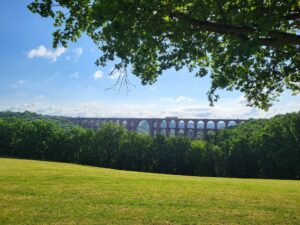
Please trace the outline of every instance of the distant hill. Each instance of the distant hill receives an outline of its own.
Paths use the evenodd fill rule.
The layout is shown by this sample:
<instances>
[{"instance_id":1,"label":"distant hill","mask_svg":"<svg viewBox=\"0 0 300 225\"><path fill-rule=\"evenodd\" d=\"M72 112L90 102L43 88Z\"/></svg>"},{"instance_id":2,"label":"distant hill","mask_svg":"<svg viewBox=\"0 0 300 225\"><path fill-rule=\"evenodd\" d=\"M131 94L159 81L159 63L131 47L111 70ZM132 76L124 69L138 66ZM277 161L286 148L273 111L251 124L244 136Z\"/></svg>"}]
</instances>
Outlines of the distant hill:
<instances>
[{"instance_id":1,"label":"distant hill","mask_svg":"<svg viewBox=\"0 0 300 225\"><path fill-rule=\"evenodd\" d=\"M60 126L64 128L71 128L77 126L65 118L66 117L60 116L51 116L39 114L32 112L27 111L23 112L19 112L3 111L5 112L0 112L0 118L18 118L23 119L28 121L41 120L51 121L56 123Z\"/></svg>"}]
</instances>

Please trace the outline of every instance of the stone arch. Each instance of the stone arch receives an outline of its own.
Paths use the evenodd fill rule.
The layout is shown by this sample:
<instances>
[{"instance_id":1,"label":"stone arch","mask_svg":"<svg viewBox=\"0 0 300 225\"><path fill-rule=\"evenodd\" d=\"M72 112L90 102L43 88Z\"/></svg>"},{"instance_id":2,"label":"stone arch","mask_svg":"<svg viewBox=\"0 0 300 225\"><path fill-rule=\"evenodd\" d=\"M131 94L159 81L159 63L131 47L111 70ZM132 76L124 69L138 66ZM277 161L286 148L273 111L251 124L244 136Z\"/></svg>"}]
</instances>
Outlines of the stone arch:
<instances>
[{"instance_id":1,"label":"stone arch","mask_svg":"<svg viewBox=\"0 0 300 225\"><path fill-rule=\"evenodd\" d=\"M199 129L197 132L197 138L202 139L205 137L205 134L203 129Z\"/></svg>"},{"instance_id":2,"label":"stone arch","mask_svg":"<svg viewBox=\"0 0 300 225\"><path fill-rule=\"evenodd\" d=\"M160 128L165 129L167 128L167 121L166 120L162 120L160 123Z\"/></svg>"},{"instance_id":3,"label":"stone arch","mask_svg":"<svg viewBox=\"0 0 300 225\"><path fill-rule=\"evenodd\" d=\"M95 125L98 129L100 127L100 123L99 120L97 120L95 121Z\"/></svg>"},{"instance_id":4,"label":"stone arch","mask_svg":"<svg viewBox=\"0 0 300 225\"><path fill-rule=\"evenodd\" d=\"M90 120L90 125L93 129L94 125L95 127L94 120Z\"/></svg>"},{"instance_id":5,"label":"stone arch","mask_svg":"<svg viewBox=\"0 0 300 225\"><path fill-rule=\"evenodd\" d=\"M149 121L144 120L140 120L142 121L139 121L137 128L137 132L140 133L146 134L150 134L150 126L148 122Z\"/></svg>"},{"instance_id":6,"label":"stone arch","mask_svg":"<svg viewBox=\"0 0 300 225\"><path fill-rule=\"evenodd\" d=\"M100 128L102 124L102 120L98 120L97 122L98 122L99 126Z\"/></svg>"},{"instance_id":7,"label":"stone arch","mask_svg":"<svg viewBox=\"0 0 300 225\"><path fill-rule=\"evenodd\" d=\"M195 125L194 121L190 120L187 122L187 128L192 129L196 128L195 127Z\"/></svg>"},{"instance_id":8,"label":"stone arch","mask_svg":"<svg viewBox=\"0 0 300 225\"><path fill-rule=\"evenodd\" d=\"M187 135L189 138L193 138L194 136L194 130L193 129L189 129L187 133Z\"/></svg>"},{"instance_id":9,"label":"stone arch","mask_svg":"<svg viewBox=\"0 0 300 225\"><path fill-rule=\"evenodd\" d=\"M237 125L236 121L229 121L228 124L228 128L233 127Z\"/></svg>"},{"instance_id":10,"label":"stone arch","mask_svg":"<svg viewBox=\"0 0 300 225\"><path fill-rule=\"evenodd\" d=\"M122 121L122 126L126 128L127 126L127 120L123 120L125 121Z\"/></svg>"},{"instance_id":11,"label":"stone arch","mask_svg":"<svg viewBox=\"0 0 300 225\"><path fill-rule=\"evenodd\" d=\"M153 136L156 136L157 134L156 130L153 130Z\"/></svg>"},{"instance_id":12,"label":"stone arch","mask_svg":"<svg viewBox=\"0 0 300 225\"><path fill-rule=\"evenodd\" d=\"M166 136L167 134L167 130L164 128L160 130L160 134Z\"/></svg>"},{"instance_id":13,"label":"stone arch","mask_svg":"<svg viewBox=\"0 0 300 225\"><path fill-rule=\"evenodd\" d=\"M223 121L218 121L217 124L217 129L225 129L226 127L226 123Z\"/></svg>"},{"instance_id":14,"label":"stone arch","mask_svg":"<svg viewBox=\"0 0 300 225\"><path fill-rule=\"evenodd\" d=\"M198 121L197 124L197 129L204 129L205 127L205 125L203 121Z\"/></svg>"},{"instance_id":15,"label":"stone arch","mask_svg":"<svg viewBox=\"0 0 300 225\"><path fill-rule=\"evenodd\" d=\"M176 128L176 124L175 120L171 120L169 123L169 128L174 129Z\"/></svg>"},{"instance_id":16,"label":"stone arch","mask_svg":"<svg viewBox=\"0 0 300 225\"><path fill-rule=\"evenodd\" d=\"M178 131L178 135L185 135L184 129L179 129Z\"/></svg>"},{"instance_id":17,"label":"stone arch","mask_svg":"<svg viewBox=\"0 0 300 225\"><path fill-rule=\"evenodd\" d=\"M215 123L214 121L208 121L207 124L207 129L211 129L209 130L214 129L216 128Z\"/></svg>"},{"instance_id":18,"label":"stone arch","mask_svg":"<svg viewBox=\"0 0 300 225\"><path fill-rule=\"evenodd\" d=\"M210 129L207 131L207 135L215 135L216 134L216 130L212 129Z\"/></svg>"},{"instance_id":19,"label":"stone arch","mask_svg":"<svg viewBox=\"0 0 300 225\"><path fill-rule=\"evenodd\" d=\"M170 129L170 136L175 136L176 134L175 129Z\"/></svg>"},{"instance_id":20,"label":"stone arch","mask_svg":"<svg viewBox=\"0 0 300 225\"><path fill-rule=\"evenodd\" d=\"M180 129L184 129L185 127L185 122L182 120L181 119L178 123L178 128Z\"/></svg>"}]
</instances>

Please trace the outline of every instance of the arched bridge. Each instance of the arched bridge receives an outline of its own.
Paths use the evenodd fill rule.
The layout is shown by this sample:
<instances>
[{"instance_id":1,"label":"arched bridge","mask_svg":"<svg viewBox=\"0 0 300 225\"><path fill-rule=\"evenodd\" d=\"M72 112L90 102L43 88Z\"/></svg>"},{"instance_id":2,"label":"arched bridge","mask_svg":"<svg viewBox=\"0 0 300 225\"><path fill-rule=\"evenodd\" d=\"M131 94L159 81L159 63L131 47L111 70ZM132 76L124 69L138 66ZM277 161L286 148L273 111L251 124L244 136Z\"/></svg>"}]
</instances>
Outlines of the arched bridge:
<instances>
[{"instance_id":1,"label":"arched bridge","mask_svg":"<svg viewBox=\"0 0 300 225\"><path fill-rule=\"evenodd\" d=\"M223 129L231 127L245 121L246 120L234 119L182 119L175 117L168 117L164 118L66 118L75 124L87 128L91 128L96 129L101 127L101 124L109 122L116 123L125 127L131 131L138 131L143 132L147 131L151 136L155 136L157 134L162 134L167 136L174 135L183 135L196 138L197 137L205 136L209 130L215 131L219 129Z\"/></svg>"}]
</instances>

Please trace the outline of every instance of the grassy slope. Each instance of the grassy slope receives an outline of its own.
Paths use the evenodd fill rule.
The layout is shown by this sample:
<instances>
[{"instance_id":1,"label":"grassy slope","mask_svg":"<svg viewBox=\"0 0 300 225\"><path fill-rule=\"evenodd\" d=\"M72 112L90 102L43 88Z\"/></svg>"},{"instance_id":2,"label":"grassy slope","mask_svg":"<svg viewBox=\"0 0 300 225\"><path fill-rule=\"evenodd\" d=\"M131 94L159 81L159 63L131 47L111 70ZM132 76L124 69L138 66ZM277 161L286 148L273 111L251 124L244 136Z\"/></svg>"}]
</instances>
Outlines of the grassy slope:
<instances>
[{"instance_id":1,"label":"grassy slope","mask_svg":"<svg viewBox=\"0 0 300 225\"><path fill-rule=\"evenodd\" d=\"M37 161L8 159L0 158L0 224L123 224L242 224L300 224L300 181L214 178L179 176L152 174L121 171L68 164Z\"/></svg>"}]
</instances>

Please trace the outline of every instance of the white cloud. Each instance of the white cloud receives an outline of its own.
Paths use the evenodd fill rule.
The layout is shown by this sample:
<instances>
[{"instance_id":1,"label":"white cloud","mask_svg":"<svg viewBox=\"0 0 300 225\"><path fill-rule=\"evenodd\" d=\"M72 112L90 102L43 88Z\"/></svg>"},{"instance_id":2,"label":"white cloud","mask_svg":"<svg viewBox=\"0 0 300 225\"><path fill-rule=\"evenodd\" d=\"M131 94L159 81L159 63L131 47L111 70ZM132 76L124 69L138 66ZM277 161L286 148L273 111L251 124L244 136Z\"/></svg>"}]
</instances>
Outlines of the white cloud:
<instances>
[{"instance_id":1,"label":"white cloud","mask_svg":"<svg viewBox=\"0 0 300 225\"><path fill-rule=\"evenodd\" d=\"M194 102L195 100L195 99L188 97L183 96L179 96L175 98L161 98L160 101L172 102L175 103L190 102Z\"/></svg>"},{"instance_id":2,"label":"white cloud","mask_svg":"<svg viewBox=\"0 0 300 225\"><path fill-rule=\"evenodd\" d=\"M67 55L66 58L67 61L71 61L78 62L78 61L80 57L83 53L83 48L81 47L76 48L72 49L69 53L71 53Z\"/></svg>"},{"instance_id":3,"label":"white cloud","mask_svg":"<svg viewBox=\"0 0 300 225\"><path fill-rule=\"evenodd\" d=\"M246 99L244 95L241 95L240 97L236 99L236 103L246 105L249 103L247 99Z\"/></svg>"},{"instance_id":4,"label":"white cloud","mask_svg":"<svg viewBox=\"0 0 300 225\"><path fill-rule=\"evenodd\" d=\"M184 101L189 102L194 102L195 100L195 99L188 97L182 96L180 96L176 98L175 101L176 102L186 102Z\"/></svg>"},{"instance_id":5,"label":"white cloud","mask_svg":"<svg viewBox=\"0 0 300 225\"><path fill-rule=\"evenodd\" d=\"M99 79L103 77L103 75L102 71L96 71L93 75L94 80L95 80Z\"/></svg>"},{"instance_id":6,"label":"white cloud","mask_svg":"<svg viewBox=\"0 0 300 225\"><path fill-rule=\"evenodd\" d=\"M55 62L60 56L66 52L66 48L62 47L59 47L53 50L47 49L45 46L41 45L34 49L30 50L27 54L28 57L31 58L36 58L34 57L40 58L44 58L49 59L53 62Z\"/></svg>"},{"instance_id":7,"label":"white cloud","mask_svg":"<svg viewBox=\"0 0 300 225\"><path fill-rule=\"evenodd\" d=\"M83 48L81 47L77 48L76 49L75 47L74 52L77 57L80 57L83 53Z\"/></svg>"},{"instance_id":8,"label":"white cloud","mask_svg":"<svg viewBox=\"0 0 300 225\"><path fill-rule=\"evenodd\" d=\"M24 80L20 80L19 79L18 84L21 85L28 83L28 81Z\"/></svg>"},{"instance_id":9,"label":"white cloud","mask_svg":"<svg viewBox=\"0 0 300 225\"><path fill-rule=\"evenodd\" d=\"M80 75L79 76L79 72L74 72L76 73L71 74L69 77L73 79L79 79Z\"/></svg>"},{"instance_id":10,"label":"white cloud","mask_svg":"<svg viewBox=\"0 0 300 225\"><path fill-rule=\"evenodd\" d=\"M19 80L14 84L11 86L15 88L16 88L16 87L24 85L28 83L28 81L24 80Z\"/></svg>"},{"instance_id":11,"label":"white cloud","mask_svg":"<svg viewBox=\"0 0 300 225\"><path fill-rule=\"evenodd\" d=\"M0 111L6 110L15 111L23 111L27 110L43 114L52 115L70 116L77 117L128 117L151 118L151 117L162 118L171 116L175 116L179 118L197 118L201 119L205 118L210 119L238 119L261 118L269 118L278 114L283 114L289 112L295 112L300 111L300 96L296 96L277 103L267 112L257 109L249 107L239 101L242 97L228 99L224 99L215 105L215 107L209 107L208 102L200 103L196 101L189 104L175 104L177 105L162 104L154 100L150 102L140 104L136 103L105 102L95 101L75 103L56 103L52 104L44 101L40 102L43 98L38 98L34 99L30 102L22 104L14 104L0 103ZM87 91L92 91L90 86Z\"/></svg>"},{"instance_id":12,"label":"white cloud","mask_svg":"<svg viewBox=\"0 0 300 225\"><path fill-rule=\"evenodd\" d=\"M43 95L38 95L34 97L34 100L37 101L41 101L45 99L46 97Z\"/></svg>"},{"instance_id":13,"label":"white cloud","mask_svg":"<svg viewBox=\"0 0 300 225\"><path fill-rule=\"evenodd\" d=\"M113 80L117 80L120 76L123 76L119 73L115 73L117 72L113 73L108 77Z\"/></svg>"},{"instance_id":14,"label":"white cloud","mask_svg":"<svg viewBox=\"0 0 300 225\"><path fill-rule=\"evenodd\" d=\"M153 91L157 89L157 87L155 86L153 86L148 89L149 91Z\"/></svg>"}]
</instances>

